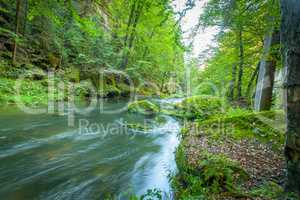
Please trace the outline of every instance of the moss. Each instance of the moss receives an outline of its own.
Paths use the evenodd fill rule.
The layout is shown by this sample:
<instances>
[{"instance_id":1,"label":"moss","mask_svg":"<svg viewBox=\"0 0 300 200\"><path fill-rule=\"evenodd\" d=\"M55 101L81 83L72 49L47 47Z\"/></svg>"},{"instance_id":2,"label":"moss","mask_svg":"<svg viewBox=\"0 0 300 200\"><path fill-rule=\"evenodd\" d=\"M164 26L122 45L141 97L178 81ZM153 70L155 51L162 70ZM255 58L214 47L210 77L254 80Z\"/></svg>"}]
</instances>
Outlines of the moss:
<instances>
[{"instance_id":1,"label":"moss","mask_svg":"<svg viewBox=\"0 0 300 200\"><path fill-rule=\"evenodd\" d=\"M255 112L246 111L238 113L234 112L229 112L225 115L221 116L216 116L211 119L203 121L199 121L196 125L196 133L203 133L209 135L215 139L218 139L224 137L230 137L237 140L245 138L254 138L263 143L267 143L272 145L276 149L280 150L284 142L284 129L285 125L284 114L282 111L275 111Z\"/></svg>"},{"instance_id":2,"label":"moss","mask_svg":"<svg viewBox=\"0 0 300 200\"><path fill-rule=\"evenodd\" d=\"M161 95L159 89L157 87L153 87L153 85L143 85L141 86L136 89L136 93L142 96L159 96Z\"/></svg>"},{"instance_id":3,"label":"moss","mask_svg":"<svg viewBox=\"0 0 300 200\"><path fill-rule=\"evenodd\" d=\"M224 101L220 98L212 96L195 96L187 98L180 103L175 106L176 109L178 109L178 116L182 116L185 118L193 120L194 119L200 119L202 120L207 119L217 114L223 113L225 108L224 105Z\"/></svg>"},{"instance_id":4,"label":"moss","mask_svg":"<svg viewBox=\"0 0 300 200\"><path fill-rule=\"evenodd\" d=\"M109 84L105 83L102 87L100 87L98 91L98 95L103 98L121 97L126 97L130 96L130 92L131 92L130 86L124 83Z\"/></svg>"},{"instance_id":5,"label":"moss","mask_svg":"<svg viewBox=\"0 0 300 200\"><path fill-rule=\"evenodd\" d=\"M115 97L120 96L121 92L116 86L112 85L104 84L102 88L101 86L100 89L98 91L98 95L103 98Z\"/></svg>"},{"instance_id":6,"label":"moss","mask_svg":"<svg viewBox=\"0 0 300 200\"><path fill-rule=\"evenodd\" d=\"M86 97L90 97L91 95L91 91L89 89L90 87L91 89L90 84L89 82L81 82L81 84L75 88L75 95L79 97L85 98Z\"/></svg>"},{"instance_id":7,"label":"moss","mask_svg":"<svg viewBox=\"0 0 300 200\"><path fill-rule=\"evenodd\" d=\"M45 80L30 80L26 79L22 80L20 87L17 92L15 87L18 82L14 79L0 78L0 105L16 104L20 101L23 104L30 106L46 106L49 100L57 102L60 101L66 101L69 95L67 89L63 90L59 90L55 88L52 99L49 99L48 88L48 82ZM75 92L76 95L80 97L84 96L89 91L84 91L84 88L78 88ZM61 80L55 80L55 83L62 82L66 85L71 83Z\"/></svg>"},{"instance_id":8,"label":"moss","mask_svg":"<svg viewBox=\"0 0 300 200\"><path fill-rule=\"evenodd\" d=\"M257 187L247 187L249 177L243 168L234 160L232 160L217 150L218 145L222 146L226 140L235 143L240 144L239 142L249 137L249 141L256 141L252 144L264 144L269 147L273 147L273 153L281 155L284 139L284 116L282 111L253 112L249 110L239 109L227 109L226 115L219 113L206 120L199 119L194 122L189 122L183 126L181 133L183 137L181 144L176 153L176 161L179 171L177 175L173 177L172 184L176 194L176 199L227 199L237 199L243 197L253 199L257 198L262 199L283 199L284 194L281 186L276 183L271 182L263 183L259 182ZM201 141L201 138L206 138L206 142L207 146L204 145L200 147L201 142L197 143L195 140Z\"/></svg>"},{"instance_id":9,"label":"moss","mask_svg":"<svg viewBox=\"0 0 300 200\"><path fill-rule=\"evenodd\" d=\"M131 90L130 86L124 83L120 83L118 84L117 85L118 90L119 88L120 94L121 96L126 97L130 96Z\"/></svg>"},{"instance_id":10,"label":"moss","mask_svg":"<svg viewBox=\"0 0 300 200\"><path fill-rule=\"evenodd\" d=\"M262 186L255 188L248 192L251 197L259 199L268 199L287 200L299 200L299 199L296 194L289 193L285 193L283 188L279 185L276 183L272 181L266 181Z\"/></svg>"},{"instance_id":11,"label":"moss","mask_svg":"<svg viewBox=\"0 0 300 200\"><path fill-rule=\"evenodd\" d=\"M145 115L150 115L157 114L159 111L159 107L156 105L147 100L142 100L140 101L136 101L128 105L128 111L130 112L139 113Z\"/></svg>"},{"instance_id":12,"label":"moss","mask_svg":"<svg viewBox=\"0 0 300 200\"><path fill-rule=\"evenodd\" d=\"M19 90L19 96L15 89L16 81L11 79L2 78L1 80L0 78L0 104L4 105L13 104L17 103L17 99L18 99L23 103L26 105L35 105L37 106L42 105L46 105L48 96L47 93L47 87L43 86L41 81L35 81L23 80L23 81Z\"/></svg>"},{"instance_id":13,"label":"moss","mask_svg":"<svg viewBox=\"0 0 300 200\"><path fill-rule=\"evenodd\" d=\"M69 67L71 68L68 68L65 70L64 77L69 81L77 83L80 81L80 70L74 67Z\"/></svg>"},{"instance_id":14,"label":"moss","mask_svg":"<svg viewBox=\"0 0 300 200\"><path fill-rule=\"evenodd\" d=\"M227 194L242 196L247 196L242 194L239 185L248 179L249 175L241 167L238 162L232 160L224 155L218 154L212 154L205 151L201 152L200 157L197 164L195 165L190 164L187 160L187 156L183 144L177 150L176 157L176 161L179 171L176 177L174 177L172 181L172 185L175 190L176 199L215 199L217 196Z\"/></svg>"},{"instance_id":15,"label":"moss","mask_svg":"<svg viewBox=\"0 0 300 200\"><path fill-rule=\"evenodd\" d=\"M175 109L161 109L160 113L161 112L163 114L179 118L180 119L182 119L186 117L187 116L183 113Z\"/></svg>"}]
</instances>

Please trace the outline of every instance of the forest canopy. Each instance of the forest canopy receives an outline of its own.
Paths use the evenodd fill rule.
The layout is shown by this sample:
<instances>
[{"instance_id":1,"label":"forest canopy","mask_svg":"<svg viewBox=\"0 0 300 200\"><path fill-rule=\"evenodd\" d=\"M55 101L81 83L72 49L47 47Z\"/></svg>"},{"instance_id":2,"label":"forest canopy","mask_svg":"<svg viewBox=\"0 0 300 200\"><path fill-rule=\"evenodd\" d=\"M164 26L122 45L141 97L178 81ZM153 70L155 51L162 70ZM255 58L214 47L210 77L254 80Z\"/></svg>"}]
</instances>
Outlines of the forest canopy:
<instances>
[{"instance_id":1,"label":"forest canopy","mask_svg":"<svg viewBox=\"0 0 300 200\"><path fill-rule=\"evenodd\" d=\"M152 82L160 87L168 82L171 77L180 81L184 68L184 54L185 48L181 41L181 32L176 23L175 16L169 1L115 0L111 1L101 0L90 0L84 1L68 0L64 1L26 0L11 1L1 0L0 20L1 26L0 35L1 43L1 61L3 65L13 63L14 67L32 65L43 70L52 69L79 71L90 76L98 70L103 69L112 69L125 71L137 83L141 79Z\"/></svg>"}]
</instances>

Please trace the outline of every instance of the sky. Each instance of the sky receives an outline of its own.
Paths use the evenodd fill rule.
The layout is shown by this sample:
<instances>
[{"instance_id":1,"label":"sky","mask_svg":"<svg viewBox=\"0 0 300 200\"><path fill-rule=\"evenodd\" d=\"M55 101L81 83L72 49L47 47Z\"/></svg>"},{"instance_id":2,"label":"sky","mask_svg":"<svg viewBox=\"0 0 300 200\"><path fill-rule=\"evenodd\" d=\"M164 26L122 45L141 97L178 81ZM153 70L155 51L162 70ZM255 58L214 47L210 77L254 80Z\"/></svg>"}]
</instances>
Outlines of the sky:
<instances>
[{"instance_id":1,"label":"sky","mask_svg":"<svg viewBox=\"0 0 300 200\"><path fill-rule=\"evenodd\" d=\"M207 0L197 0L194 8L188 11L186 15L181 22L182 29L184 34L183 33L184 42L187 46L192 40L193 39L189 37L193 28L198 22L199 15L203 12L203 7L204 7ZM214 46L215 44L213 40L215 35L218 31L217 28L208 28L204 30L201 29L194 39L192 55L188 55L191 57L198 57L203 51L207 50L210 46ZM186 0L175 0L173 5L175 12L180 11L184 9Z\"/></svg>"}]
</instances>

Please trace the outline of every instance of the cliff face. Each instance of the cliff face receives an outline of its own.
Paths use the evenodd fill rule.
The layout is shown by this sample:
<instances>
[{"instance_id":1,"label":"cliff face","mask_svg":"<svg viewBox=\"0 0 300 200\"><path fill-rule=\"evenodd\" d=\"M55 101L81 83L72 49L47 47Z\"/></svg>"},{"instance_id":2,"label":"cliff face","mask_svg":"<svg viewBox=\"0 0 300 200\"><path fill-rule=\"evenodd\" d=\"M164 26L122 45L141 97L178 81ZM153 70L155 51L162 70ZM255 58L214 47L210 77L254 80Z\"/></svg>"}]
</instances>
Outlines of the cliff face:
<instances>
[{"instance_id":1,"label":"cliff face","mask_svg":"<svg viewBox=\"0 0 300 200\"><path fill-rule=\"evenodd\" d=\"M87 1L83 1L77 2L78 6L78 10L80 11L80 16L83 17L89 17L97 15L102 17L101 25L102 24L104 29L109 30L109 19L110 15L109 8L110 0L103 0L95 2L96 1L89 0L85 0Z\"/></svg>"},{"instance_id":2,"label":"cliff face","mask_svg":"<svg viewBox=\"0 0 300 200\"><path fill-rule=\"evenodd\" d=\"M109 21L109 17L110 19L111 15L109 11L109 3L112 1L108 0L102 0L100 4L98 4L97 9L98 13L102 16L103 22L103 27L107 30L111 29L110 28Z\"/></svg>"}]
</instances>

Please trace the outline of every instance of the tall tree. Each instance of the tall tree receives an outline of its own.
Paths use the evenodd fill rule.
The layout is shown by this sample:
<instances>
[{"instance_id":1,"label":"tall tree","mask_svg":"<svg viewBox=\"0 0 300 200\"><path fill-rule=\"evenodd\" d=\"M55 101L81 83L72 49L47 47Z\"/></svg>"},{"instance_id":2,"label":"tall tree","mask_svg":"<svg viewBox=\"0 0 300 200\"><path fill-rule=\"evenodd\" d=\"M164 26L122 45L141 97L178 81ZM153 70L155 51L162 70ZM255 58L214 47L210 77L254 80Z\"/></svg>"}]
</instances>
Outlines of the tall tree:
<instances>
[{"instance_id":1,"label":"tall tree","mask_svg":"<svg viewBox=\"0 0 300 200\"><path fill-rule=\"evenodd\" d=\"M15 26L15 38L13 48L12 57L12 61L14 65L16 63L17 55L18 45L17 43L19 31L20 26L21 10L21 0L17 0L16 3L16 9Z\"/></svg>"},{"instance_id":2,"label":"tall tree","mask_svg":"<svg viewBox=\"0 0 300 200\"><path fill-rule=\"evenodd\" d=\"M24 37L26 33L27 20L29 5L29 0L23 0L24 4L23 18L24 18L21 32Z\"/></svg>"},{"instance_id":3,"label":"tall tree","mask_svg":"<svg viewBox=\"0 0 300 200\"><path fill-rule=\"evenodd\" d=\"M235 96L234 90L235 92L236 78L236 73L237 69L236 64L233 64L232 66L232 70L231 75L232 73L232 78L230 82L229 95L229 99L232 100L234 99L234 94Z\"/></svg>"},{"instance_id":4,"label":"tall tree","mask_svg":"<svg viewBox=\"0 0 300 200\"><path fill-rule=\"evenodd\" d=\"M131 49L132 48L136 32L136 28L138 24L140 16L142 12L143 6L146 3L139 0L134 0L133 4L132 4L130 13L127 26L127 29L124 41L124 51L122 60L120 68L123 69L125 69L128 63L129 52Z\"/></svg>"},{"instance_id":5,"label":"tall tree","mask_svg":"<svg viewBox=\"0 0 300 200\"><path fill-rule=\"evenodd\" d=\"M272 35L272 33L267 34L265 38L264 51L263 57L260 63L259 70L259 74L255 98L255 110L257 111L270 110L272 103L272 98L274 83L275 73L277 61L277 50L278 52L277 46L280 42L279 32L278 31L274 31Z\"/></svg>"},{"instance_id":6,"label":"tall tree","mask_svg":"<svg viewBox=\"0 0 300 200\"><path fill-rule=\"evenodd\" d=\"M259 62L256 67L253 73L252 74L247 86L246 95L248 97L250 96L252 87L254 84L255 83L257 82L257 79L259 71L260 66L260 62Z\"/></svg>"},{"instance_id":7,"label":"tall tree","mask_svg":"<svg viewBox=\"0 0 300 200\"><path fill-rule=\"evenodd\" d=\"M282 14L281 21L282 22L281 29L282 44L285 69L285 80L284 84L286 101L285 105L287 122L285 154L287 163L287 178L286 189L289 191L295 192L300 195L300 125L300 62L300 0L281 0L281 10Z\"/></svg>"},{"instance_id":8,"label":"tall tree","mask_svg":"<svg viewBox=\"0 0 300 200\"><path fill-rule=\"evenodd\" d=\"M242 83L244 71L244 48L243 33L243 29L244 28L240 27L238 33L239 50L239 66L238 75L237 92L237 97L240 98L242 97Z\"/></svg>"}]
</instances>

